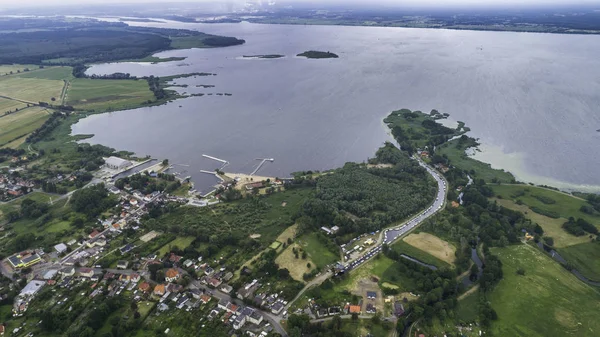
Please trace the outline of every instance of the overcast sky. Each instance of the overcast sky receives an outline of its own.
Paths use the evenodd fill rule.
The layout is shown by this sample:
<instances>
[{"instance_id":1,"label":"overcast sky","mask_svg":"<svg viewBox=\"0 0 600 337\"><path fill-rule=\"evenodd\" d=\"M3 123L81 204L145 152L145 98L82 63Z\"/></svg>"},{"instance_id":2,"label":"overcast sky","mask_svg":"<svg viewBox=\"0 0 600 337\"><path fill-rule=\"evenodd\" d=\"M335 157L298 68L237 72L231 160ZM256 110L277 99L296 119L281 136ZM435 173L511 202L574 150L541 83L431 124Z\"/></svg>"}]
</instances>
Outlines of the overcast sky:
<instances>
[{"instance_id":1,"label":"overcast sky","mask_svg":"<svg viewBox=\"0 0 600 337\"><path fill-rule=\"evenodd\" d=\"M352 4L372 5L375 7L379 5L388 5L419 7L446 7L454 5L484 6L489 5L511 7L517 6L548 5L574 5L578 4L593 5L597 4L600 8L600 0L275 0L279 4L306 2L312 3ZM0 0L0 9L5 8L11 8L27 6L42 6L96 4L115 4L138 3L160 3L164 4L169 3L215 3L219 2L224 3L244 3L245 0L177 0L173 1L163 0L16 0ZM269 0L262 0L266 3Z\"/></svg>"}]
</instances>

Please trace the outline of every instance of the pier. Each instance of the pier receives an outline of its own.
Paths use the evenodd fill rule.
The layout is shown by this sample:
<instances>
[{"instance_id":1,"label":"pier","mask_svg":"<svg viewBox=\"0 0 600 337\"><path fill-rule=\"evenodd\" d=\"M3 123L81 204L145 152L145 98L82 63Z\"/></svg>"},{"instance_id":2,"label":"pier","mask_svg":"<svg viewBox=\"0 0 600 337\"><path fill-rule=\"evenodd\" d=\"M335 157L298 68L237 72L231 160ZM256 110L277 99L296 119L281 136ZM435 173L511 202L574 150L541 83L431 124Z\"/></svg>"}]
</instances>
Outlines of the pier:
<instances>
[{"instance_id":1,"label":"pier","mask_svg":"<svg viewBox=\"0 0 600 337\"><path fill-rule=\"evenodd\" d=\"M256 160L261 160L261 161L257 167L256 166L255 170L249 175L252 176L257 173L257 172L263 165L266 161L274 162L274 158L256 158Z\"/></svg>"},{"instance_id":2,"label":"pier","mask_svg":"<svg viewBox=\"0 0 600 337\"><path fill-rule=\"evenodd\" d=\"M203 157L217 161L222 163L223 164L219 169L221 170L228 165L229 165L229 162L225 160L208 155L204 154L202 154Z\"/></svg>"}]
</instances>

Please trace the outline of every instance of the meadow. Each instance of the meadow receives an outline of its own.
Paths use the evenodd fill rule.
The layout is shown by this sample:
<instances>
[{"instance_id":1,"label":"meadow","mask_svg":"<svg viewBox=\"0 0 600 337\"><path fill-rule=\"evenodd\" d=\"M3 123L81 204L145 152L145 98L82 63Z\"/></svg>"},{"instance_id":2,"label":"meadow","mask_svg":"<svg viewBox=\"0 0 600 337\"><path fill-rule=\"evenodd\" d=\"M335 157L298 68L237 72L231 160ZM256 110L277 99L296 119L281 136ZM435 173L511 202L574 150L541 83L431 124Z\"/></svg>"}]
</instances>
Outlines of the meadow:
<instances>
[{"instance_id":1,"label":"meadow","mask_svg":"<svg viewBox=\"0 0 600 337\"><path fill-rule=\"evenodd\" d=\"M600 243L596 242L589 242L565 247L567 248L558 249L559 254L571 264L581 273L588 278L596 281L600 281L600 257Z\"/></svg>"},{"instance_id":2,"label":"meadow","mask_svg":"<svg viewBox=\"0 0 600 337\"><path fill-rule=\"evenodd\" d=\"M315 234L311 233L300 238L298 242L301 246L307 253L310 258L319 268L323 268L328 265L334 263L340 259L340 256L335 254L328 249L323 243L321 243Z\"/></svg>"},{"instance_id":3,"label":"meadow","mask_svg":"<svg viewBox=\"0 0 600 337\"><path fill-rule=\"evenodd\" d=\"M41 126L50 116L50 111L44 108L38 107L30 107L11 114L0 117L0 147L4 146L18 139L26 136Z\"/></svg>"},{"instance_id":4,"label":"meadow","mask_svg":"<svg viewBox=\"0 0 600 337\"><path fill-rule=\"evenodd\" d=\"M186 236L184 237L178 237L174 240L166 244L162 247L160 249L158 253L158 256L163 256L168 253L172 251L175 247L180 248L178 249L183 250L189 246L195 239L195 238L190 236Z\"/></svg>"},{"instance_id":5,"label":"meadow","mask_svg":"<svg viewBox=\"0 0 600 337\"><path fill-rule=\"evenodd\" d=\"M498 314L498 320L493 322L491 330L494 336L525 336L529 337L564 336L597 336L600 331L600 322L597 318L597 313L600 308L600 295L599 291L578 280L575 276L540 251L528 245L516 245L503 248L491 248L492 253L498 256L502 262L503 278L488 297L492 306ZM518 269L524 269L525 275L516 274Z\"/></svg>"},{"instance_id":6,"label":"meadow","mask_svg":"<svg viewBox=\"0 0 600 337\"><path fill-rule=\"evenodd\" d=\"M453 264L456 259L456 248L451 244L441 239L434 235L425 232L421 232L417 234L413 233L402 239L403 243L407 244L433 257L437 260L439 260L438 263L431 263L437 266L441 260L442 261L441 266L448 266ZM396 246L401 247L405 246L402 242L397 245L392 246L396 249ZM414 257L420 260L417 256L412 256Z\"/></svg>"},{"instance_id":7,"label":"meadow","mask_svg":"<svg viewBox=\"0 0 600 337\"><path fill-rule=\"evenodd\" d=\"M66 98L66 104L81 109L99 111L118 110L137 107L149 101L154 101L155 97L149 89L148 83L144 80L125 80L93 79L79 78L71 81Z\"/></svg>"},{"instance_id":8,"label":"meadow","mask_svg":"<svg viewBox=\"0 0 600 337\"><path fill-rule=\"evenodd\" d=\"M496 196L500 196L504 199L519 200L524 204L532 208L536 208L542 211L550 214L554 214L566 219L570 217L581 218L599 227L600 221L600 216L587 214L580 210L581 206L588 205L585 200L562 192L540 187L525 185L490 185Z\"/></svg>"}]
</instances>

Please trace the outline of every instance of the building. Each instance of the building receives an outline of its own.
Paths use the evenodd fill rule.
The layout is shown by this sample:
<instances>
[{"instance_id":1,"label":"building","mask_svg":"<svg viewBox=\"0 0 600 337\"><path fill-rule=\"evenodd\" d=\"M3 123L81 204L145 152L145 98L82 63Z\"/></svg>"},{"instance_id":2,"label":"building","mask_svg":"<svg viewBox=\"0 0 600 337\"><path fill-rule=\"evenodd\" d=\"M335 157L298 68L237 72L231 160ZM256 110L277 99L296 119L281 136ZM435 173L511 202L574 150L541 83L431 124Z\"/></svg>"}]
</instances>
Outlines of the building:
<instances>
[{"instance_id":1,"label":"building","mask_svg":"<svg viewBox=\"0 0 600 337\"><path fill-rule=\"evenodd\" d=\"M279 315L283 309L284 307L284 306L281 302L277 302L271 306L271 312L276 315Z\"/></svg>"},{"instance_id":2,"label":"building","mask_svg":"<svg viewBox=\"0 0 600 337\"><path fill-rule=\"evenodd\" d=\"M113 156L112 156L105 159L105 167L115 170L120 170L124 169L133 165L130 161L120 158Z\"/></svg>"},{"instance_id":3,"label":"building","mask_svg":"<svg viewBox=\"0 0 600 337\"><path fill-rule=\"evenodd\" d=\"M253 324L258 325L263 321L263 317L258 311L254 311L251 315L248 316L247 321Z\"/></svg>"},{"instance_id":4,"label":"building","mask_svg":"<svg viewBox=\"0 0 600 337\"><path fill-rule=\"evenodd\" d=\"M58 272L63 276L73 276L75 274L75 270L74 267L64 267Z\"/></svg>"},{"instance_id":5,"label":"building","mask_svg":"<svg viewBox=\"0 0 600 337\"><path fill-rule=\"evenodd\" d=\"M233 327L234 329L239 330L246 322L246 320L247 316L242 314L242 315L237 316L235 320L234 319Z\"/></svg>"},{"instance_id":6,"label":"building","mask_svg":"<svg viewBox=\"0 0 600 337\"><path fill-rule=\"evenodd\" d=\"M366 313L370 314L374 314L376 313L376 309L374 305L370 303L368 303L366 307Z\"/></svg>"},{"instance_id":7,"label":"building","mask_svg":"<svg viewBox=\"0 0 600 337\"><path fill-rule=\"evenodd\" d=\"M82 268L80 269L79 270L79 275L83 277L91 278L94 274L94 273L93 269L89 268Z\"/></svg>"},{"instance_id":8,"label":"building","mask_svg":"<svg viewBox=\"0 0 600 337\"><path fill-rule=\"evenodd\" d=\"M139 285L138 289L143 292L145 293L149 291L151 287L149 283L147 282L143 282Z\"/></svg>"},{"instance_id":9,"label":"building","mask_svg":"<svg viewBox=\"0 0 600 337\"><path fill-rule=\"evenodd\" d=\"M367 291L367 298L370 299L375 299L377 297L377 293L372 291Z\"/></svg>"},{"instance_id":10,"label":"building","mask_svg":"<svg viewBox=\"0 0 600 337\"><path fill-rule=\"evenodd\" d=\"M51 270L46 271L46 273L44 273L43 278L45 280L50 280L55 278L58 273L58 270L54 269L49 269Z\"/></svg>"},{"instance_id":11,"label":"building","mask_svg":"<svg viewBox=\"0 0 600 337\"><path fill-rule=\"evenodd\" d=\"M229 305L229 301L225 298L224 298L220 300L218 304L218 308L222 310L227 310L227 306Z\"/></svg>"},{"instance_id":12,"label":"building","mask_svg":"<svg viewBox=\"0 0 600 337\"><path fill-rule=\"evenodd\" d=\"M211 300L211 296L205 294L200 296L200 301L204 304L208 303Z\"/></svg>"},{"instance_id":13,"label":"building","mask_svg":"<svg viewBox=\"0 0 600 337\"><path fill-rule=\"evenodd\" d=\"M405 312L405 311L404 307L402 303L398 301L397 300L394 304L394 315L398 316L398 317L402 316Z\"/></svg>"},{"instance_id":14,"label":"building","mask_svg":"<svg viewBox=\"0 0 600 337\"><path fill-rule=\"evenodd\" d=\"M63 243L61 243L54 246L55 251L59 254L62 254L66 252L67 250L67 246Z\"/></svg>"},{"instance_id":15,"label":"building","mask_svg":"<svg viewBox=\"0 0 600 337\"><path fill-rule=\"evenodd\" d=\"M20 296L32 296L34 295L41 290L41 289L45 284L45 282L43 281L36 280L32 280L22 289L19 295Z\"/></svg>"},{"instance_id":16,"label":"building","mask_svg":"<svg viewBox=\"0 0 600 337\"><path fill-rule=\"evenodd\" d=\"M0 336L3 336L5 332L5 326L2 324L0 324Z\"/></svg>"},{"instance_id":17,"label":"building","mask_svg":"<svg viewBox=\"0 0 600 337\"><path fill-rule=\"evenodd\" d=\"M127 268L129 264L128 261L123 260L119 260L121 261L118 261L117 265L117 269L125 269Z\"/></svg>"},{"instance_id":18,"label":"building","mask_svg":"<svg viewBox=\"0 0 600 337\"><path fill-rule=\"evenodd\" d=\"M349 309L349 313L352 314L360 314L361 312L361 307L358 305L350 305Z\"/></svg>"},{"instance_id":19,"label":"building","mask_svg":"<svg viewBox=\"0 0 600 337\"><path fill-rule=\"evenodd\" d=\"M154 289L154 294L158 296L163 296L165 293L165 285L163 284L158 284L160 285L156 285Z\"/></svg>"},{"instance_id":20,"label":"building","mask_svg":"<svg viewBox=\"0 0 600 337\"><path fill-rule=\"evenodd\" d=\"M180 276L179 272L175 269L172 268L168 270L167 271L165 275L165 280L168 282L175 282Z\"/></svg>"}]
</instances>

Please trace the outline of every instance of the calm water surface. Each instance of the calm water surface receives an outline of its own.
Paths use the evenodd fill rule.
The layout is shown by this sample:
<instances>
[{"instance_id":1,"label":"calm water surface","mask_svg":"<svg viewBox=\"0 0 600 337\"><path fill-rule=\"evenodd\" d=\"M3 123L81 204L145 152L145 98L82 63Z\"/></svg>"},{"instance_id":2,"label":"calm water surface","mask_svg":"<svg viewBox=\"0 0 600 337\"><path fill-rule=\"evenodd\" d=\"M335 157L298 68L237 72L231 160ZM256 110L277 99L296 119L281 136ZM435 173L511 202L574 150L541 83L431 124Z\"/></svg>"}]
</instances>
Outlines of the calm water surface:
<instances>
[{"instance_id":1,"label":"calm water surface","mask_svg":"<svg viewBox=\"0 0 600 337\"><path fill-rule=\"evenodd\" d=\"M521 180L567 188L600 190L600 116L600 36L566 35L362 27L264 25L254 24L190 24L169 22L158 26L193 29L246 39L246 44L229 48L184 50L164 52L158 56L186 56L187 60L156 64L118 63L95 65L87 72L98 74L125 72L138 76L154 74L159 76L197 72L213 72L218 76L179 79L176 83L189 85L178 90L189 93L229 93L233 96L208 96L187 98L166 105L92 116L74 126L73 133L96 134L90 141L159 158L169 158L184 175L192 175L202 191L206 190L208 182L199 171L217 168L219 163L201 158L202 153L222 158L231 163L225 171L250 173L258 163L257 158L269 157L276 160L263 166L258 174L284 177L297 170L335 168L349 161L365 161L388 137L381 119L391 111L402 108L427 111L434 109L449 113L454 121L464 121L472 130L471 135L480 139L484 151L476 156L496 167L508 169ZM293 56L310 49L336 52L340 59L310 60ZM257 54L284 54L284 59L250 60L239 57ZM196 87L211 84L214 88Z\"/></svg>"}]
</instances>

